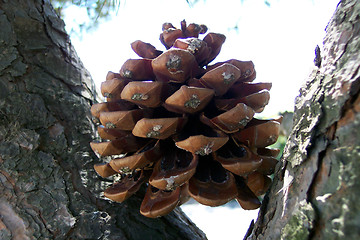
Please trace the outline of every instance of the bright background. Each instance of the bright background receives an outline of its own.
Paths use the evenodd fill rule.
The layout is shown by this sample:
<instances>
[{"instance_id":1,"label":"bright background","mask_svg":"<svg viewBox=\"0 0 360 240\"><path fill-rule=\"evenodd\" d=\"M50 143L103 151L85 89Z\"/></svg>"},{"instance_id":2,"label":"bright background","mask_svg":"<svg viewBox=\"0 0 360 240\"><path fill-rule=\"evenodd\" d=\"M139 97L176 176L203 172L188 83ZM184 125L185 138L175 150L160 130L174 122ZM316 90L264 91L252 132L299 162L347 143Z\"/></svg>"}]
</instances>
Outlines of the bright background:
<instances>
[{"instance_id":1,"label":"bright background","mask_svg":"<svg viewBox=\"0 0 360 240\"><path fill-rule=\"evenodd\" d=\"M113 14L111 20L101 23L97 29L89 32L84 32L80 37L72 34L71 41L85 66L90 72L98 87L104 79L108 71L118 72L123 63L130 58L138 58L129 45L136 40L140 40L151 43L160 50L165 50L158 39L161 32L161 27L164 22L171 22L176 27L180 27L180 21L184 19L189 23L206 24L210 32L218 32L226 35L227 39L223 46L220 54L214 62L227 60L233 58L241 60L252 60L255 64L258 82L272 82L271 99L263 114L268 117L272 117L282 111L293 111L295 98L313 66L314 51L317 44L321 47L325 28L336 7L339 0L268 0L270 7L261 0L200 0L194 5L190 7L185 0L123 0L117 12ZM181 207L186 213L206 234L209 240L222 239L243 239L251 220L257 218L257 211L245 211L232 202L222 207L212 208L196 204L188 204ZM65 12L65 21L68 32L83 22L87 21L86 9L73 6L68 8Z\"/></svg>"}]
</instances>

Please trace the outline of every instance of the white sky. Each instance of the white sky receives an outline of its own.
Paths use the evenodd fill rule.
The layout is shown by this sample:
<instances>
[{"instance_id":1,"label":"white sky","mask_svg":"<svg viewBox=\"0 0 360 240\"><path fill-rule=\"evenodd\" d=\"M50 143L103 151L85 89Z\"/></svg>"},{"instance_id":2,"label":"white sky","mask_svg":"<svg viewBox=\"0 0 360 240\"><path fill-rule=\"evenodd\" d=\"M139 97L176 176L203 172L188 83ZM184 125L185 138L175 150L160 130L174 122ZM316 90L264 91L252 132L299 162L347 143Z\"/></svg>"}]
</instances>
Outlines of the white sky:
<instances>
[{"instance_id":1,"label":"white sky","mask_svg":"<svg viewBox=\"0 0 360 240\"><path fill-rule=\"evenodd\" d=\"M202 23L208 26L209 31L225 34L227 38L218 57L214 62L227 60L233 58L241 60L252 60L255 64L257 75L256 82L272 82L271 99L263 114L269 117L277 115L279 111L293 110L294 100L307 77L313 64L315 45L321 46L325 28L336 7L339 0L269 0L271 6L264 5L264 0L245 0L243 4L240 0L201 0L191 8L184 0L122 0L120 8L115 16L109 21L102 23L97 30L89 33L84 33L82 39L72 38L73 45L98 86L105 80L106 72L111 71L118 72L124 62L130 58L139 58L132 50L129 44L136 40L140 40L151 43L160 50L165 50L159 40L162 23L171 22L175 27L180 27L180 21L184 19L189 23ZM200 206L192 207L191 205L184 208L193 221L207 234L209 240L218 239L242 239L250 223L251 219L256 217L257 211L245 212L240 209L214 208ZM73 7L67 10L65 19L68 30L87 17L85 10ZM231 28L238 24L238 32ZM205 213L204 209L211 210Z\"/></svg>"}]
</instances>

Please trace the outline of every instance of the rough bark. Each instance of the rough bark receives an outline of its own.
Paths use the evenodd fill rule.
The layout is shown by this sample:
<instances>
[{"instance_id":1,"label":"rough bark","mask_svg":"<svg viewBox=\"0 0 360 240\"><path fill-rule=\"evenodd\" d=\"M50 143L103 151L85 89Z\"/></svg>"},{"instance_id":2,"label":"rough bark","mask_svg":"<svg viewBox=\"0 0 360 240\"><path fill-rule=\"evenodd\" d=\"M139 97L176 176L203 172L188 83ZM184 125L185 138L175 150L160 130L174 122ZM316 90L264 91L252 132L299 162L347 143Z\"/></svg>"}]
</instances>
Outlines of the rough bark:
<instances>
[{"instance_id":1,"label":"rough bark","mask_svg":"<svg viewBox=\"0 0 360 240\"><path fill-rule=\"evenodd\" d=\"M315 67L307 81L296 101L293 130L289 137L281 164L278 166L274 181L270 191L266 196L257 221L254 227L245 238L250 239L352 239L360 239L360 207L358 200L360 185L360 90L360 53L360 2L356 0L344 0L339 5L333 17L327 27L327 33L324 39L320 65L319 58L315 61L319 67Z\"/></svg>"},{"instance_id":2,"label":"rough bark","mask_svg":"<svg viewBox=\"0 0 360 240\"><path fill-rule=\"evenodd\" d=\"M0 239L204 239L205 235L193 225L179 209L166 217L155 219L148 219L138 213L142 197L135 195L123 204L115 204L103 199L99 195L105 184L95 173L92 166L98 160L89 147L89 143L94 136L94 128L89 111L90 106L95 100L94 83L77 56L64 29L64 22L56 15L48 0L0 0L0 219Z\"/></svg>"}]
</instances>

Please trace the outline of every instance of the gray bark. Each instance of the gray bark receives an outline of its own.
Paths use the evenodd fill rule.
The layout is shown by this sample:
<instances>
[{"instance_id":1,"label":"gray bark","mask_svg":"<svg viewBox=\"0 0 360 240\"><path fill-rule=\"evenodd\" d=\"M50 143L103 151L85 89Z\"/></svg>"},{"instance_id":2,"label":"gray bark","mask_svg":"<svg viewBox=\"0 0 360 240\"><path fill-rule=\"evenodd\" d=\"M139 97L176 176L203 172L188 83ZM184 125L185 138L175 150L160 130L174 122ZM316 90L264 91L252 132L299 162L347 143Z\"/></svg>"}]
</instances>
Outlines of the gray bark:
<instances>
[{"instance_id":1,"label":"gray bark","mask_svg":"<svg viewBox=\"0 0 360 240\"><path fill-rule=\"evenodd\" d=\"M115 204L99 197L105 183L97 176L93 169L93 164L99 161L88 146L94 135L94 128L89 110L91 105L95 100L95 91L93 81L77 56L64 29L64 23L55 13L48 0L0 0L0 219L0 239L204 239L205 235L178 209L166 217L155 219L148 219L139 214L139 208L143 191L121 204Z\"/></svg>"},{"instance_id":2,"label":"gray bark","mask_svg":"<svg viewBox=\"0 0 360 240\"><path fill-rule=\"evenodd\" d=\"M297 97L292 131L288 140L282 161L277 170L274 181L270 191L266 196L257 221L254 227L245 238L254 239L360 239L360 206L358 202L360 187L360 84L360 2L356 0L343 0L339 5L327 28L327 32L321 53L321 65L318 58L315 62L320 67L315 68Z\"/></svg>"}]
</instances>

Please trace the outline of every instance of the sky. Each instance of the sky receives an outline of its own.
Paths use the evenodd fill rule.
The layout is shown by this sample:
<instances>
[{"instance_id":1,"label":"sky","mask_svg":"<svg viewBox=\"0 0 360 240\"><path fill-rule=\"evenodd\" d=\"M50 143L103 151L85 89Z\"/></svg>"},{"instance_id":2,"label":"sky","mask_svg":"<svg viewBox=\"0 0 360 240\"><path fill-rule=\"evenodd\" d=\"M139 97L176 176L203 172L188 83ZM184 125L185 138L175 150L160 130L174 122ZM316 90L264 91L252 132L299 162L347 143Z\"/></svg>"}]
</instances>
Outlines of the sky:
<instances>
[{"instance_id":1,"label":"sky","mask_svg":"<svg viewBox=\"0 0 360 240\"><path fill-rule=\"evenodd\" d=\"M321 48L327 24L336 8L339 0L268 0L270 7L261 0L199 0L194 6L189 6L185 0L123 0L117 12L113 14L112 19L101 23L97 29L83 34L81 38L74 35L70 36L72 43L85 66L90 72L97 86L104 80L108 71L118 72L124 62L130 58L140 58L132 51L130 44L137 39L150 43L160 50L165 50L159 40L162 23L171 22L176 27L180 27L180 22L184 19L189 23L206 24L210 32L215 32L225 34L227 38L218 57L212 63L223 61L233 58L241 60L253 60L258 77L253 82L272 82L273 86L270 92L271 96L270 101L262 115L268 117L272 117L283 111L293 111L295 99L314 65L313 60L315 56L314 51L317 44ZM219 207L213 208L191 204L183 208L191 219L206 233L209 240L218 239L242 239L252 219L256 218L258 211L245 211L240 208ZM65 15L66 28L68 32L78 24L87 19L85 9L71 7L66 10Z\"/></svg>"}]
</instances>

